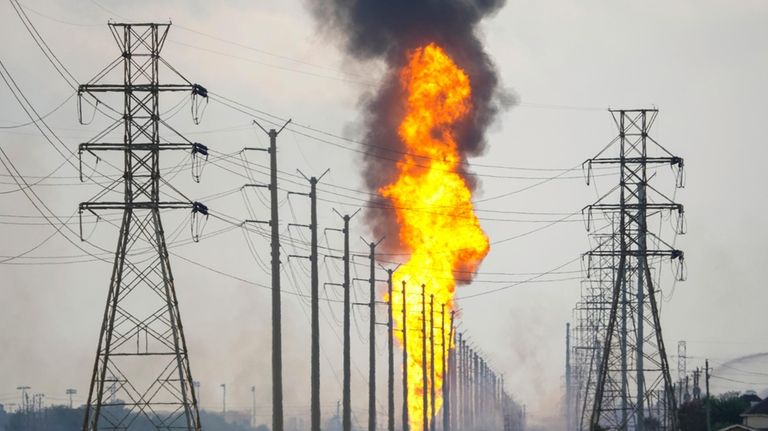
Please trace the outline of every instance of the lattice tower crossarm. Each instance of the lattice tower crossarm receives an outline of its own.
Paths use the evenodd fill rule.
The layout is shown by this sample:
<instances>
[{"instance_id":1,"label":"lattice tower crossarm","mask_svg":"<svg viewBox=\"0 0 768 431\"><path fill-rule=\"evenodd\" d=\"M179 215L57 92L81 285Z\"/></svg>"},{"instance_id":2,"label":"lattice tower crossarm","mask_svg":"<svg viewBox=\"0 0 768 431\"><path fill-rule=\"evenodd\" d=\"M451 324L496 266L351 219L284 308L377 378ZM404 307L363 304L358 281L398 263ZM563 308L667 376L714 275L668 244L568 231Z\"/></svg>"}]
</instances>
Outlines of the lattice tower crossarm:
<instances>
[{"instance_id":1,"label":"lattice tower crossarm","mask_svg":"<svg viewBox=\"0 0 768 431\"><path fill-rule=\"evenodd\" d=\"M121 182L123 199L105 200L108 193L100 193L94 200L80 204L80 213L109 209L122 210L123 214L108 295L103 317L83 425L83 431L144 429L169 430L201 430L198 407L168 251L160 215L161 209L190 209L195 217L208 215L204 204L182 200L161 200L160 153L165 150L188 150L193 158L207 155L207 148L176 133L175 142L161 142L160 126L175 132L160 116L160 94L164 92L190 92L194 102L207 96L206 89L185 79L159 56L171 24L126 24L110 23L109 28L120 49L120 56L89 82L79 87L79 94L121 93L124 104L122 116L95 139L80 146L80 152L113 151L123 153L123 178L106 192L118 192ZM184 84L159 84L161 65L184 80ZM121 126L125 129L122 142L94 142ZM100 82L113 72L119 72L122 66L123 84L107 84Z\"/></svg>"}]
</instances>

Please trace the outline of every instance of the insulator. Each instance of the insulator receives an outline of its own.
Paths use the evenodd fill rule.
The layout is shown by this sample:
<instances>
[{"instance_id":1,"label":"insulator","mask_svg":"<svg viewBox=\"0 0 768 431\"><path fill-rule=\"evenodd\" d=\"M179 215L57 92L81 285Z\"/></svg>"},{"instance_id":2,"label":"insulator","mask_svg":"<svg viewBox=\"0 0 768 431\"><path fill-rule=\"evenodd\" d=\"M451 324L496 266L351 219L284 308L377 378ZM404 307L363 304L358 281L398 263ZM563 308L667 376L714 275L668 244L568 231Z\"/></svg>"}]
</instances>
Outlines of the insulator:
<instances>
[{"instance_id":1,"label":"insulator","mask_svg":"<svg viewBox=\"0 0 768 431\"><path fill-rule=\"evenodd\" d=\"M208 155L208 147L202 144L198 143L193 143L192 146L192 152L201 154L207 157Z\"/></svg>"},{"instance_id":2,"label":"insulator","mask_svg":"<svg viewBox=\"0 0 768 431\"><path fill-rule=\"evenodd\" d=\"M199 182L201 177L204 166L208 159L208 147L202 144L198 143L192 143L191 159L191 171L194 182Z\"/></svg>"},{"instance_id":3,"label":"insulator","mask_svg":"<svg viewBox=\"0 0 768 431\"><path fill-rule=\"evenodd\" d=\"M78 120L81 125L88 125L92 123L95 117L96 113L98 109L99 99L95 99L94 110L92 116L91 114L91 119L86 122L83 119L82 105L83 91L79 89L77 95L77 100Z\"/></svg>"},{"instance_id":4,"label":"insulator","mask_svg":"<svg viewBox=\"0 0 768 431\"><path fill-rule=\"evenodd\" d=\"M198 95L202 97L207 98L208 96L208 90L204 87L198 84L193 84L192 87L192 94L194 95Z\"/></svg>"},{"instance_id":5,"label":"insulator","mask_svg":"<svg viewBox=\"0 0 768 431\"><path fill-rule=\"evenodd\" d=\"M193 122L198 125L206 108L208 103L208 90L204 87L198 84L192 84L192 99L191 110ZM202 101L199 100L198 97L205 99L205 104L203 105Z\"/></svg>"},{"instance_id":6,"label":"insulator","mask_svg":"<svg viewBox=\"0 0 768 431\"><path fill-rule=\"evenodd\" d=\"M199 213L204 215L207 216L209 215L207 206L200 202L194 202L192 212L195 213Z\"/></svg>"},{"instance_id":7,"label":"insulator","mask_svg":"<svg viewBox=\"0 0 768 431\"><path fill-rule=\"evenodd\" d=\"M192 215L190 227L191 229L191 235L194 242L199 242L200 237L204 228L207 223L209 214L207 206L199 202L194 202L192 209Z\"/></svg>"}]
</instances>

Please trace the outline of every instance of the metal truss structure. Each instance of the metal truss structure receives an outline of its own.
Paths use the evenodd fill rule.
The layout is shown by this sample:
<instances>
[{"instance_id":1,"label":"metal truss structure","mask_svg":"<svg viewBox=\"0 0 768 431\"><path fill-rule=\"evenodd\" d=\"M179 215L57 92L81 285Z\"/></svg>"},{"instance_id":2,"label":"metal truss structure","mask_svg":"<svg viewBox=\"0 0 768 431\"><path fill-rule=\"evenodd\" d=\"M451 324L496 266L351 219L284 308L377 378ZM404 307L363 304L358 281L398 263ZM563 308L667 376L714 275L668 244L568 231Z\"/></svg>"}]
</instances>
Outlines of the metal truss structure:
<instances>
[{"instance_id":1,"label":"metal truss structure","mask_svg":"<svg viewBox=\"0 0 768 431\"><path fill-rule=\"evenodd\" d=\"M120 56L87 83L79 86L79 95L111 92L121 94L125 105L121 117L91 141L80 145L79 152L114 151L123 154L124 170L121 178L98 194L93 200L80 204L80 214L102 210L122 210L123 214L108 296L103 318L86 408L83 431L128 430L139 427L161 430L200 430L200 420L187 349L160 213L161 209L187 209L192 211L193 220L207 216L207 209L202 203L161 199L161 186L160 155L163 150L188 150L193 158L193 174L198 180L199 161L207 156L207 147L186 140L160 118L160 92L188 92L192 94L193 114L207 94L206 89L185 79L159 56L171 24L124 24L110 23L109 28L120 49ZM160 70L162 65L186 82L182 84L159 84ZM122 142L97 142L122 126L124 130ZM100 83L113 71L117 74L122 67L123 84ZM176 143L161 140L161 126L177 135ZM122 184L123 201L103 201L112 193L119 192Z\"/></svg>"},{"instance_id":2,"label":"metal truss structure","mask_svg":"<svg viewBox=\"0 0 768 431\"><path fill-rule=\"evenodd\" d=\"M661 166L670 166L676 175L676 187L683 187L683 160L669 152L650 136L649 132L658 114L656 109L609 110L619 131L618 136L595 157L584 163L589 182L594 165L618 167L619 184L593 204L585 208L584 213L593 247L586 255L587 276L582 285L582 298L575 308L576 323L573 330L573 369L571 399L566 400L566 407L575 419L569 429L590 430L627 430L640 431L677 430L676 403L661 327L658 303L661 294L658 286L659 270L664 262L675 259L678 279L684 279L683 253L649 228L649 220L673 218L675 234L684 234L683 207L650 184L654 171ZM593 229L594 218L606 221L605 227ZM617 150L619 155L609 155L609 149Z\"/></svg>"},{"instance_id":3,"label":"metal truss structure","mask_svg":"<svg viewBox=\"0 0 768 431\"><path fill-rule=\"evenodd\" d=\"M566 405L568 416L573 421L568 424L568 430L588 430L589 426L602 355L601 347L604 343L611 301L610 294L615 283L617 261L616 257L605 252L604 255L592 261L589 270L589 276L583 279L581 285L581 298L574 308L575 325L571 329L572 340L571 355L573 363L571 380L566 384L571 385ZM599 231L589 234L593 250L607 251L616 249L616 235Z\"/></svg>"}]
</instances>

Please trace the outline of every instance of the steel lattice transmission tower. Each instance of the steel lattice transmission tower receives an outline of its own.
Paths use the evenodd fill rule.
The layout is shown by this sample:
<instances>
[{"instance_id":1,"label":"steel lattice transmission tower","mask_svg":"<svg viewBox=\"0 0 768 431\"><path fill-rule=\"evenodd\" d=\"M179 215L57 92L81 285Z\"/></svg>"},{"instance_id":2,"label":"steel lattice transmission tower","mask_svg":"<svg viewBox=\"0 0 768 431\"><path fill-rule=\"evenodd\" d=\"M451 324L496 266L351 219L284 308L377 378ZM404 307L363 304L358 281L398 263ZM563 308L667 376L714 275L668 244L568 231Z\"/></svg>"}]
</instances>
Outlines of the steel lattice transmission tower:
<instances>
[{"instance_id":1,"label":"steel lattice transmission tower","mask_svg":"<svg viewBox=\"0 0 768 431\"><path fill-rule=\"evenodd\" d=\"M615 283L617 259L613 253L599 253L599 257L593 258L581 284L581 298L574 310L576 324L573 329L573 344L572 348L573 366L572 377L574 388L571 393L572 397L566 408L573 409L574 429L588 431L591 418L602 355L602 349L607 328L611 300L610 296ZM615 250L617 237L611 233L597 231L590 234L591 250L605 252ZM612 226L614 221L609 219L607 223Z\"/></svg>"},{"instance_id":2,"label":"steel lattice transmission tower","mask_svg":"<svg viewBox=\"0 0 768 431\"><path fill-rule=\"evenodd\" d=\"M188 355L160 212L164 209L191 209L194 219L207 215L207 208L201 203L161 198L160 153L164 150L185 150L191 153L194 165L208 154L206 146L186 140L160 118L160 92L192 92L193 117L207 90L182 78L185 84L159 84L160 67L164 64L174 75L181 76L159 56L171 24L110 24L109 28L120 49L120 56L88 83L80 86L79 95L106 92L121 93L125 110L116 121L90 142L80 145L80 152L111 151L122 153L124 166L123 177L91 201L80 204L80 213L104 210L123 210L119 237L88 398L83 430L126 430L136 427L147 427L159 430L200 430L200 420ZM122 142L96 142L121 126L124 130ZM122 68L123 84L102 84L110 72L119 73ZM161 127L176 134L175 142L160 141ZM105 201L110 191L119 192L122 184L123 200ZM110 387L115 389L111 397L107 392Z\"/></svg>"},{"instance_id":3,"label":"steel lattice transmission tower","mask_svg":"<svg viewBox=\"0 0 768 431\"><path fill-rule=\"evenodd\" d=\"M610 110L619 133L614 142L585 164L589 176L594 165L617 166L619 171L619 185L585 209L588 228L595 213L613 221L611 234L607 240L613 245L598 247L587 253L590 266L594 261L601 267L607 263L606 258L612 258L614 275L610 295L608 319L602 344L589 429L630 430L678 430L675 396L661 327L658 304L660 293L655 284L659 267L672 258L678 263L677 276L683 278L683 253L649 229L649 218L673 213L676 233L683 233L683 207L649 184L649 172L663 166L670 166L676 175L676 187L683 187L682 159L673 155L648 134L659 112L654 109ZM618 155L608 155L610 148L618 149Z\"/></svg>"},{"instance_id":4,"label":"steel lattice transmission tower","mask_svg":"<svg viewBox=\"0 0 768 431\"><path fill-rule=\"evenodd\" d=\"M687 374L687 344L685 340L679 340L678 343L678 355L677 353L678 361L677 363L678 381L682 382Z\"/></svg>"}]
</instances>

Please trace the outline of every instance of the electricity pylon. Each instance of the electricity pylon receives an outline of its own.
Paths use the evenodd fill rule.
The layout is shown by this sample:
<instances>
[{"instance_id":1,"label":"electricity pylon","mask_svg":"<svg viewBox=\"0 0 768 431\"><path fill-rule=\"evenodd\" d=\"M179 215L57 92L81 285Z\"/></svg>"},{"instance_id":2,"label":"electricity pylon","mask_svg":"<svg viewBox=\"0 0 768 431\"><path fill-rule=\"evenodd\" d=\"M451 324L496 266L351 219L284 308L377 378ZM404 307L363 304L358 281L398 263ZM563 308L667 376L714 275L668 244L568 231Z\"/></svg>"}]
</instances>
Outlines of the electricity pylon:
<instances>
[{"instance_id":1,"label":"electricity pylon","mask_svg":"<svg viewBox=\"0 0 768 431\"><path fill-rule=\"evenodd\" d=\"M615 271L617 258L610 253L606 253L590 259L588 271L581 284L581 298L573 311L577 322L573 330L573 341L572 350L573 365L572 376L573 382L572 398L567 407L573 410L574 428L580 431L589 429L601 360L603 342L607 328L611 297L616 276ZM592 251L600 250L607 251L616 249L616 237L613 232L607 233L598 231L590 234L590 239L593 245ZM612 225L612 220L608 222Z\"/></svg>"},{"instance_id":2,"label":"electricity pylon","mask_svg":"<svg viewBox=\"0 0 768 431\"><path fill-rule=\"evenodd\" d=\"M188 81L159 56L171 24L124 24L110 23L109 28L120 49L120 56L88 83L79 86L79 94L109 92L123 94L124 108L121 117L93 141L80 145L79 152L112 151L123 153L124 172L122 178L104 192L123 190L123 201L91 201L80 204L80 213L104 210L122 210L123 214L108 296L103 318L86 408L83 431L124 430L142 426L159 430L200 430L200 420L188 355L160 212L164 209L191 209L194 217L207 216L207 207L196 202L161 199L160 153L164 150L188 150L194 159L208 154L205 146L188 141L177 133L173 143L160 140L161 127L176 132L160 118L160 92L191 92L194 116L202 98L208 98L206 89ZM159 84L161 65L186 81L182 84ZM124 129L122 142L94 142L122 125ZM124 83L119 84L100 83L112 71L121 71ZM97 199L106 199L106 193L99 193ZM106 393L114 387L114 394Z\"/></svg>"},{"instance_id":3,"label":"electricity pylon","mask_svg":"<svg viewBox=\"0 0 768 431\"><path fill-rule=\"evenodd\" d=\"M587 257L599 261L604 257L614 257L617 261L606 330L590 422L590 429L627 430L678 430L676 405L666 349L663 340L658 305L660 293L655 284L655 275L664 259L675 259L679 264L678 277L683 278L683 253L648 228L648 219L655 215L672 213L677 217L676 233L683 233L683 206L675 202L650 184L649 167L670 166L677 171L676 187L682 187L682 159L673 155L650 136L649 132L658 114L657 109L638 109L634 110L610 110L620 134L612 141L618 144L618 156L606 156L610 145L585 163L589 174L594 165L613 165L619 168L618 203L606 203L614 193L610 192L585 209L589 228L594 212L616 221L612 227L613 233L607 240L617 242L615 247L599 247L587 253ZM657 390L663 390L662 408L650 404ZM660 156L649 155L649 150L660 153Z\"/></svg>"}]
</instances>

